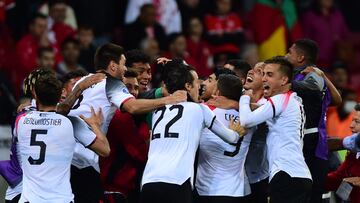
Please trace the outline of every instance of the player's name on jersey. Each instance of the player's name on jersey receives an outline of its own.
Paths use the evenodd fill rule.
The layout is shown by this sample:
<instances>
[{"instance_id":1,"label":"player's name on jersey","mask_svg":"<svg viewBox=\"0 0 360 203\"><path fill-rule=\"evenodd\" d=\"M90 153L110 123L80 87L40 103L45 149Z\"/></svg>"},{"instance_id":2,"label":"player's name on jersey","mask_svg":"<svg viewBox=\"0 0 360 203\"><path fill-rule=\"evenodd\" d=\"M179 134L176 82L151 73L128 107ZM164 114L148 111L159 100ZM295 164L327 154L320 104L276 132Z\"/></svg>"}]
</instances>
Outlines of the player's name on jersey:
<instances>
[{"instance_id":1,"label":"player's name on jersey","mask_svg":"<svg viewBox=\"0 0 360 203\"><path fill-rule=\"evenodd\" d=\"M42 118L40 119L29 118L25 118L23 124L34 125L52 125L57 126L61 125L61 119Z\"/></svg>"},{"instance_id":2,"label":"player's name on jersey","mask_svg":"<svg viewBox=\"0 0 360 203\"><path fill-rule=\"evenodd\" d=\"M225 120L230 121L230 117L231 118L235 121L233 122L238 122L239 118L239 116L231 114L226 113L225 116Z\"/></svg>"}]
</instances>

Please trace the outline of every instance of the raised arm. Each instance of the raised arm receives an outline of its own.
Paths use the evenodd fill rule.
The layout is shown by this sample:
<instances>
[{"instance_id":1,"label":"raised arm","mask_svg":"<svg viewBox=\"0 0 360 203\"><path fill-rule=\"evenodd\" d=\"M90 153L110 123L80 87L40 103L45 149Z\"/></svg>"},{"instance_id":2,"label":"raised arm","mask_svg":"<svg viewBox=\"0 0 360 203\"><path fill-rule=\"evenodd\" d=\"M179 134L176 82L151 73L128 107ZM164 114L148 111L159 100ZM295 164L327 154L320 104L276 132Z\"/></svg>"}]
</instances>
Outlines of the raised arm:
<instances>
[{"instance_id":1,"label":"raised arm","mask_svg":"<svg viewBox=\"0 0 360 203\"><path fill-rule=\"evenodd\" d=\"M86 78L77 85L75 87L73 90L66 98L63 102L58 104L56 109L57 113L64 115L67 115L70 111L76 101L82 93L84 90L97 83L100 82L106 77L105 74L101 73L97 73Z\"/></svg>"}]
</instances>

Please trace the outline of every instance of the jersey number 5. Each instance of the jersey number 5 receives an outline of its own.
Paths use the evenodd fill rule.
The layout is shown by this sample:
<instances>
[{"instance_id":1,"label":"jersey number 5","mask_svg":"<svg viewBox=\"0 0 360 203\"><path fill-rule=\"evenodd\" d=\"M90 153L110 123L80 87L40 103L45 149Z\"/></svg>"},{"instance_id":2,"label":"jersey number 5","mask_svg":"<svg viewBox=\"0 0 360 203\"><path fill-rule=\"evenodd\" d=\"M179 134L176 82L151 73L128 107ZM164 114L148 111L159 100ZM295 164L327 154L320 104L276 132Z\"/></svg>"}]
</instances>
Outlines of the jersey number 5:
<instances>
[{"instance_id":1,"label":"jersey number 5","mask_svg":"<svg viewBox=\"0 0 360 203\"><path fill-rule=\"evenodd\" d=\"M39 134L47 134L47 130L41 130L35 129L31 131L31 135L30 146L38 146L40 147L40 151L39 158L37 159L35 159L30 156L29 156L28 160L31 165L40 165L44 162L45 158L46 144L42 141L38 141L36 140L36 136Z\"/></svg>"},{"instance_id":2,"label":"jersey number 5","mask_svg":"<svg viewBox=\"0 0 360 203\"><path fill-rule=\"evenodd\" d=\"M170 127L177 121L182 117L184 107L181 105L174 105L169 108L170 112L171 111L175 109L178 109L177 115L166 124L165 129L164 138L178 138L179 134L180 133L169 132ZM165 107L160 108L155 111L155 114L161 111L161 114L154 124L154 126L152 130L152 140L158 138L160 138L160 133L154 133L157 126L159 122L163 119L165 111L168 109L164 106Z\"/></svg>"}]
</instances>

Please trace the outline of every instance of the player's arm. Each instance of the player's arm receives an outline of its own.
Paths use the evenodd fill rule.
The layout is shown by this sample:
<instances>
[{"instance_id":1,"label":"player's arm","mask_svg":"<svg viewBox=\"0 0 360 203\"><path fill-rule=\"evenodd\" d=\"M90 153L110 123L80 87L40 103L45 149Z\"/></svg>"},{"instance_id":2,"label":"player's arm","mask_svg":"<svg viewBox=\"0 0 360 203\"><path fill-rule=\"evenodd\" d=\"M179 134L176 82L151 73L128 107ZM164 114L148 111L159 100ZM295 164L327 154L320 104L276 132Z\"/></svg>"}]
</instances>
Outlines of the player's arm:
<instances>
[{"instance_id":1,"label":"player's arm","mask_svg":"<svg viewBox=\"0 0 360 203\"><path fill-rule=\"evenodd\" d=\"M230 121L230 129L226 127L217 119L215 115L208 107L204 105L200 105L202 109L203 113L205 126L216 135L218 136L224 141L228 143L237 143L239 139L243 137L246 133L246 131L242 126L241 128L240 123L236 123L235 124L233 120Z\"/></svg>"},{"instance_id":2,"label":"player's arm","mask_svg":"<svg viewBox=\"0 0 360 203\"><path fill-rule=\"evenodd\" d=\"M139 114L146 113L166 105L169 104L175 104L181 102L186 101L187 97L186 91L176 91L175 93L169 96L157 99L137 99L133 98L129 99L122 104L121 109L122 110L126 111L132 114Z\"/></svg>"},{"instance_id":3,"label":"player's arm","mask_svg":"<svg viewBox=\"0 0 360 203\"><path fill-rule=\"evenodd\" d=\"M102 112L101 107L97 113L96 114L94 110L91 106L91 112L92 116L89 118L85 118L85 117L81 115L80 118L84 120L90 127L96 136L94 140L91 144L87 146L89 148L99 155L100 156L105 157L109 156L110 152L110 147L107 139L105 134L101 131L100 127L102 123L103 118L102 117Z\"/></svg>"},{"instance_id":4,"label":"player's arm","mask_svg":"<svg viewBox=\"0 0 360 203\"><path fill-rule=\"evenodd\" d=\"M355 153L358 152L360 152L360 134L353 134L353 135L345 137L342 141L342 144L344 148L351 151Z\"/></svg>"},{"instance_id":5,"label":"player's arm","mask_svg":"<svg viewBox=\"0 0 360 203\"><path fill-rule=\"evenodd\" d=\"M82 93L84 90L97 83L102 81L105 77L105 74L101 73L97 73L86 78L77 85L76 85L72 91L66 98L63 102L58 104L56 109L57 113L64 115L67 115L73 106L76 101Z\"/></svg>"},{"instance_id":6,"label":"player's arm","mask_svg":"<svg viewBox=\"0 0 360 203\"><path fill-rule=\"evenodd\" d=\"M248 128L253 127L259 124L264 122L269 119L274 117L280 113L279 111L279 107L275 107L279 105L275 105L278 101L275 100L274 97L270 98L265 104L252 111L250 107L250 96L248 95L244 95L240 97L239 112L240 121L241 125Z\"/></svg>"}]
</instances>

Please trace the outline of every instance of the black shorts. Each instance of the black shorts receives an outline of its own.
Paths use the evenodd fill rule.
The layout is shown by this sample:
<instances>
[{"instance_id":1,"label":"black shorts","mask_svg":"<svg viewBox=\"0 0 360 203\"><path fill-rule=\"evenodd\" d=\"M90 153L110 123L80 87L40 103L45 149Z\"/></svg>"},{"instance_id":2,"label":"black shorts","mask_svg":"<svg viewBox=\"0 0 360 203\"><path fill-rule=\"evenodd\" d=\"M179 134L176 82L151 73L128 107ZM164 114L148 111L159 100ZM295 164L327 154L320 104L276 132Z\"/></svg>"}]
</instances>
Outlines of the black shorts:
<instances>
[{"instance_id":1,"label":"black shorts","mask_svg":"<svg viewBox=\"0 0 360 203\"><path fill-rule=\"evenodd\" d=\"M247 203L249 202L247 198L248 197L239 197L221 196L198 196L195 201L195 203Z\"/></svg>"},{"instance_id":2,"label":"black shorts","mask_svg":"<svg viewBox=\"0 0 360 203\"><path fill-rule=\"evenodd\" d=\"M192 191L191 186L190 179L186 181L181 185L166 183L160 182L152 183L148 183L144 185L143 185L140 196L140 202L143 203L191 203L192 201Z\"/></svg>"},{"instance_id":3,"label":"black shorts","mask_svg":"<svg viewBox=\"0 0 360 203\"><path fill-rule=\"evenodd\" d=\"M283 171L279 171L281 172L276 173L270 182L270 203L308 203L310 200L311 189L312 185L312 180L305 178L292 178L290 175Z\"/></svg>"},{"instance_id":4,"label":"black shorts","mask_svg":"<svg viewBox=\"0 0 360 203\"><path fill-rule=\"evenodd\" d=\"M16 196L11 200L5 200L5 203L18 203L19 199L20 201L21 194L20 194Z\"/></svg>"},{"instance_id":5,"label":"black shorts","mask_svg":"<svg viewBox=\"0 0 360 203\"><path fill-rule=\"evenodd\" d=\"M82 169L78 169L78 168L72 165L71 168L71 176L70 180L73 194L74 194L74 201L77 203L99 203L103 196L103 192L100 179L100 174L92 167L87 167Z\"/></svg>"},{"instance_id":6,"label":"black shorts","mask_svg":"<svg viewBox=\"0 0 360 203\"><path fill-rule=\"evenodd\" d=\"M248 197L248 202L251 203L268 203L269 189L269 179L267 178L265 179L253 184L250 184L251 189L251 193Z\"/></svg>"}]
</instances>

